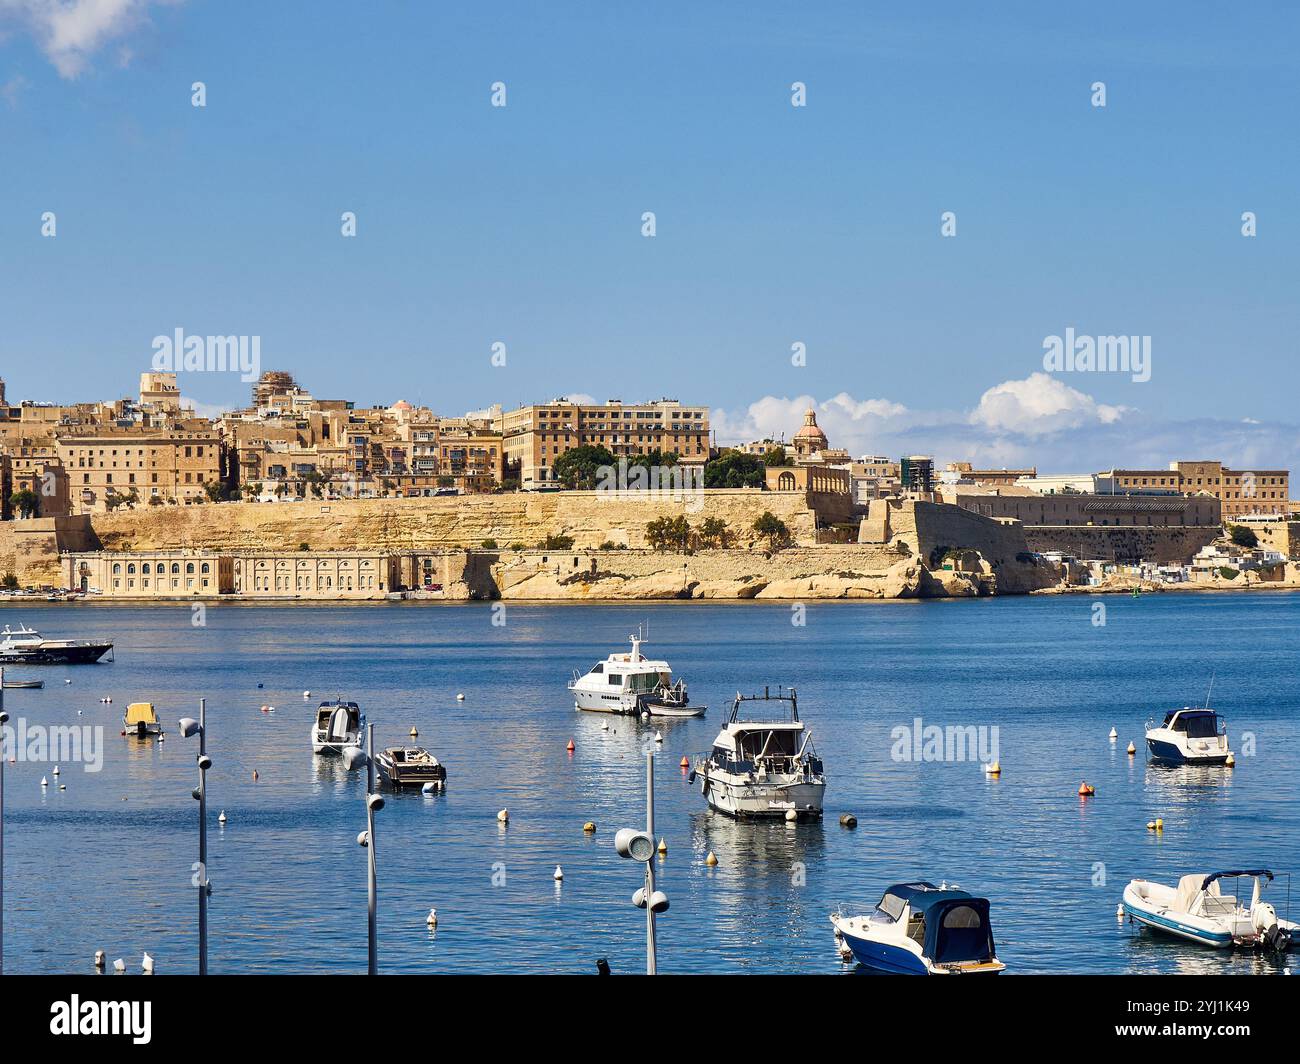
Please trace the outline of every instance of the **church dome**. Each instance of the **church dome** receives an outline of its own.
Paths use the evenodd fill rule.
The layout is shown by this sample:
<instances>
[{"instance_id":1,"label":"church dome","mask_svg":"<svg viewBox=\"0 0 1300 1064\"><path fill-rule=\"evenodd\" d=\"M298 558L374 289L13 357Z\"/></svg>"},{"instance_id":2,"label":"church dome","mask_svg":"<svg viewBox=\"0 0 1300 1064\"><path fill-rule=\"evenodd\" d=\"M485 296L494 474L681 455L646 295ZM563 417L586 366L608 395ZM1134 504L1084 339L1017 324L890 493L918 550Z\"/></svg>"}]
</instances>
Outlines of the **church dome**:
<instances>
[{"instance_id":1,"label":"church dome","mask_svg":"<svg viewBox=\"0 0 1300 1064\"><path fill-rule=\"evenodd\" d=\"M815 411L810 408L805 413L803 426L795 433L794 440L796 444L811 450L822 450L827 448L828 444L827 436L817 424Z\"/></svg>"}]
</instances>

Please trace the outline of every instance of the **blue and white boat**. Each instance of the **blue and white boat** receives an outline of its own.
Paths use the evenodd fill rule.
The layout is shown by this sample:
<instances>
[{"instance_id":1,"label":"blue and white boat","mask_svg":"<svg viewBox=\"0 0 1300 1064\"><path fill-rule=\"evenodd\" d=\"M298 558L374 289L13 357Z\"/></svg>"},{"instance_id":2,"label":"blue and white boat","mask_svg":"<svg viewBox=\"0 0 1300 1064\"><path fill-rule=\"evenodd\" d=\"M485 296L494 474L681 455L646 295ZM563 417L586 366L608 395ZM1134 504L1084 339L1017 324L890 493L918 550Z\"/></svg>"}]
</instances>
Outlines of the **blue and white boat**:
<instances>
[{"instance_id":1,"label":"blue and white boat","mask_svg":"<svg viewBox=\"0 0 1300 1064\"><path fill-rule=\"evenodd\" d=\"M954 974L998 974L1006 968L998 959L990 922L988 900L953 887L920 881L889 886L872 913L855 917L836 912L830 918L841 955L850 955L864 967L881 973L923 975Z\"/></svg>"},{"instance_id":2,"label":"blue and white boat","mask_svg":"<svg viewBox=\"0 0 1300 1064\"><path fill-rule=\"evenodd\" d=\"M1288 920L1279 918L1274 907L1262 899L1263 888L1275 877L1271 870L1255 869L1182 876L1176 888L1140 879L1132 880L1124 890L1121 911L1133 921L1153 929L1203 945L1219 948L1236 946L1261 947L1285 952L1299 937L1300 927ZM1236 890L1233 894L1222 894L1219 881L1231 879L1236 885L1242 879L1251 879L1252 886L1249 904L1242 903Z\"/></svg>"},{"instance_id":3,"label":"blue and white boat","mask_svg":"<svg viewBox=\"0 0 1300 1064\"><path fill-rule=\"evenodd\" d=\"M1145 739L1153 760L1176 764L1222 764L1232 757L1226 732L1226 723L1209 707L1201 708L1185 707L1168 712L1160 726L1149 720Z\"/></svg>"}]
</instances>

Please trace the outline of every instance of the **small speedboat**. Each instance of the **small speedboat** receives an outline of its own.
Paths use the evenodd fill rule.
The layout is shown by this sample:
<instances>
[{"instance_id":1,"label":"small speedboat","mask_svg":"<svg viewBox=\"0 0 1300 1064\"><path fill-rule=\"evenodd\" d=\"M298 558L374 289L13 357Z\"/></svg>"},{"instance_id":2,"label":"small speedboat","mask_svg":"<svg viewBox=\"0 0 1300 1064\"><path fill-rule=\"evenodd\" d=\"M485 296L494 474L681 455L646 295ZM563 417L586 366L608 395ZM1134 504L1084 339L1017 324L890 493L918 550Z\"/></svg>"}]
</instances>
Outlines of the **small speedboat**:
<instances>
[{"instance_id":1,"label":"small speedboat","mask_svg":"<svg viewBox=\"0 0 1300 1064\"><path fill-rule=\"evenodd\" d=\"M800 720L795 689L772 694L766 687L761 695L745 696L737 693L727 722L716 738L711 753L697 761L687 781L700 783L701 791L711 808L734 817L784 817L793 810L796 819L821 817L826 781L823 766L811 745L811 735ZM747 707L754 705L770 706L774 703L782 707L780 720L771 711L753 717Z\"/></svg>"},{"instance_id":2,"label":"small speedboat","mask_svg":"<svg viewBox=\"0 0 1300 1064\"><path fill-rule=\"evenodd\" d=\"M163 730L159 719L152 703L142 702L129 704L123 716L125 734L142 738L152 735L161 735Z\"/></svg>"},{"instance_id":3,"label":"small speedboat","mask_svg":"<svg viewBox=\"0 0 1300 1064\"><path fill-rule=\"evenodd\" d=\"M375 762L381 783L393 789L408 787L422 788L428 784L433 784L435 789L441 790L447 778L446 768L428 751L421 747L396 747L385 749L376 755Z\"/></svg>"},{"instance_id":4,"label":"small speedboat","mask_svg":"<svg viewBox=\"0 0 1300 1064\"><path fill-rule=\"evenodd\" d=\"M843 956L846 951L863 967L884 973L923 975L956 974L998 974L1007 966L998 960L990 922L988 900L953 887L920 881L889 886L871 914L852 916L839 912L830 915L837 947Z\"/></svg>"},{"instance_id":5,"label":"small speedboat","mask_svg":"<svg viewBox=\"0 0 1300 1064\"><path fill-rule=\"evenodd\" d=\"M568 688L574 699L575 709L600 712L635 714L648 711L654 715L692 716L704 712L703 707L698 707L698 713L685 711L690 701L685 685L680 680L674 683L668 661L646 659L641 652L643 639L639 629L637 634L630 636L631 653L613 654L596 663L587 674L574 673ZM666 710L655 714L656 709Z\"/></svg>"},{"instance_id":6,"label":"small speedboat","mask_svg":"<svg viewBox=\"0 0 1300 1064\"><path fill-rule=\"evenodd\" d=\"M44 680L15 680L5 679L3 682L3 689L42 689L44 686Z\"/></svg>"},{"instance_id":7,"label":"small speedboat","mask_svg":"<svg viewBox=\"0 0 1300 1064\"><path fill-rule=\"evenodd\" d=\"M1176 888L1140 879L1131 880L1123 892L1122 908L1125 915L1143 925L1199 944L1221 948L1235 946L1262 947L1284 952L1300 939L1300 925L1278 917L1274 906L1262 900L1263 889L1275 876L1270 870L1256 869L1184 875ZM1236 891L1230 895L1221 893L1220 881L1232 880L1235 888L1242 879L1251 879L1252 886L1249 904L1242 903Z\"/></svg>"},{"instance_id":8,"label":"small speedboat","mask_svg":"<svg viewBox=\"0 0 1300 1064\"><path fill-rule=\"evenodd\" d=\"M666 686L662 684L648 695L643 695L639 701L639 712L652 717L680 718L705 716L708 706L691 704L684 681L679 680L674 684Z\"/></svg>"},{"instance_id":9,"label":"small speedboat","mask_svg":"<svg viewBox=\"0 0 1300 1064\"><path fill-rule=\"evenodd\" d=\"M312 748L314 754L342 754L346 749L362 747L365 725L365 718L356 702L338 700L320 702L316 721L312 728Z\"/></svg>"},{"instance_id":10,"label":"small speedboat","mask_svg":"<svg viewBox=\"0 0 1300 1064\"><path fill-rule=\"evenodd\" d=\"M1185 707L1167 712L1161 725L1149 720L1145 736L1152 760L1176 764L1222 764L1231 756L1225 722L1212 709Z\"/></svg>"}]
</instances>

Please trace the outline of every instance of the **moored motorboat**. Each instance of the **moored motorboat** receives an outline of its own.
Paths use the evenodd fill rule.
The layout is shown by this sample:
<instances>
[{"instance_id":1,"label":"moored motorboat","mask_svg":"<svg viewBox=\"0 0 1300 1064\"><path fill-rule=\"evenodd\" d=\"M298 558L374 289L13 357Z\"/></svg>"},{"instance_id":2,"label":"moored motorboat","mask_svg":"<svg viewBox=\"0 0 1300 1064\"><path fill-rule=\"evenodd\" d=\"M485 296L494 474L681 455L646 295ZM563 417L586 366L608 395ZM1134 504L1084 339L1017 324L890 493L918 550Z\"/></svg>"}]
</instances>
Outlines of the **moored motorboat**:
<instances>
[{"instance_id":1,"label":"moored motorboat","mask_svg":"<svg viewBox=\"0 0 1300 1064\"><path fill-rule=\"evenodd\" d=\"M365 724L365 717L356 702L337 700L320 702L311 737L313 754L342 754L346 749L362 747Z\"/></svg>"},{"instance_id":2,"label":"moored motorboat","mask_svg":"<svg viewBox=\"0 0 1300 1064\"><path fill-rule=\"evenodd\" d=\"M690 707L687 689L683 681L674 682L668 661L647 659L640 653L643 640L639 629L637 634L629 637L632 647L630 654L612 654L597 663L585 674L574 673L567 689L573 694L575 709L599 712L638 714L643 712L660 716L698 716L704 712L704 707Z\"/></svg>"},{"instance_id":3,"label":"moored motorboat","mask_svg":"<svg viewBox=\"0 0 1300 1064\"><path fill-rule=\"evenodd\" d=\"M55 665L64 664L87 664L96 662L113 648L113 643L71 640L50 640L42 638L38 631L23 625L13 629L7 624L0 633L0 665L15 664Z\"/></svg>"},{"instance_id":4,"label":"moored motorboat","mask_svg":"<svg viewBox=\"0 0 1300 1064\"><path fill-rule=\"evenodd\" d=\"M1216 712L1208 708L1185 707L1169 711L1160 725L1148 720L1145 738L1153 760L1174 764L1223 764L1231 756L1225 723Z\"/></svg>"},{"instance_id":5,"label":"moored motorboat","mask_svg":"<svg viewBox=\"0 0 1300 1064\"><path fill-rule=\"evenodd\" d=\"M435 756L423 747L396 747L385 749L375 756L375 764L381 783L393 789L408 787L422 788L430 783L440 791L445 785L447 775L446 769Z\"/></svg>"},{"instance_id":6,"label":"moored motorboat","mask_svg":"<svg viewBox=\"0 0 1300 1064\"><path fill-rule=\"evenodd\" d=\"M136 702L128 705L123 717L124 728L125 734L142 738L152 735L161 735L163 730L159 719L152 703L144 702Z\"/></svg>"},{"instance_id":7,"label":"moored motorboat","mask_svg":"<svg viewBox=\"0 0 1300 1064\"><path fill-rule=\"evenodd\" d=\"M1132 880L1123 891L1122 910L1131 920L1153 929L1190 941L1217 948L1236 946L1261 947L1286 952L1299 937L1300 925L1278 917L1275 907L1261 898L1264 888L1275 876L1265 868L1184 875L1175 887L1140 879ZM1244 904L1235 890L1233 894L1222 894L1220 882L1228 879L1239 885L1241 879L1252 880L1250 902Z\"/></svg>"},{"instance_id":8,"label":"moored motorboat","mask_svg":"<svg viewBox=\"0 0 1300 1064\"><path fill-rule=\"evenodd\" d=\"M42 689L44 686L44 680L11 680L7 678L3 681L3 689Z\"/></svg>"},{"instance_id":9,"label":"moored motorboat","mask_svg":"<svg viewBox=\"0 0 1300 1064\"><path fill-rule=\"evenodd\" d=\"M989 917L989 901L954 887L919 881L890 886L870 914L853 916L838 912L830 915L837 947L843 956L846 949L858 963L867 968L884 973L922 975L959 974L999 974L1007 966L998 960Z\"/></svg>"},{"instance_id":10,"label":"moored motorboat","mask_svg":"<svg viewBox=\"0 0 1300 1064\"><path fill-rule=\"evenodd\" d=\"M784 817L792 811L797 818L821 816L826 782L823 766L811 745L811 735L799 717L796 691L779 689L775 695L766 687L761 695L744 696L737 692L726 724L716 738L709 754L697 760L689 779L700 784L701 792L712 809L736 817ZM757 717L748 715L750 706L780 706L781 719L775 719L771 711Z\"/></svg>"}]
</instances>

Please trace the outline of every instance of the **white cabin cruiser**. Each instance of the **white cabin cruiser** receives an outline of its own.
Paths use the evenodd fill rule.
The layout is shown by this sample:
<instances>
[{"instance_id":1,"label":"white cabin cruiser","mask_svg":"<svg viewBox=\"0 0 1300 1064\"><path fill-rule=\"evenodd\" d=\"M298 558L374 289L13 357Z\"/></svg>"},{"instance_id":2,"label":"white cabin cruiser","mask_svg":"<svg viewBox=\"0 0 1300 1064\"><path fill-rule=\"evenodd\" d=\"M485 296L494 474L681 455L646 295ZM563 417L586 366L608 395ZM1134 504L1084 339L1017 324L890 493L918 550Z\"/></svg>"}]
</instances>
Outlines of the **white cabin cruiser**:
<instances>
[{"instance_id":1,"label":"white cabin cruiser","mask_svg":"<svg viewBox=\"0 0 1300 1064\"><path fill-rule=\"evenodd\" d=\"M317 718L312 730L312 748L314 754L342 754L348 748L361 748L366 724L365 717L357 703L340 700L320 702Z\"/></svg>"},{"instance_id":2,"label":"white cabin cruiser","mask_svg":"<svg viewBox=\"0 0 1300 1064\"><path fill-rule=\"evenodd\" d=\"M639 632L631 637L632 651L626 654L611 654L582 676L575 671L568 688L573 695L575 709L599 712L631 714L647 713L653 716L700 716L706 711L704 706L690 706L688 693L683 681L673 682L671 669L667 661L646 659L641 653L642 638Z\"/></svg>"},{"instance_id":3,"label":"white cabin cruiser","mask_svg":"<svg viewBox=\"0 0 1300 1064\"><path fill-rule=\"evenodd\" d=\"M734 817L784 817L793 810L797 818L821 817L826 781L823 766L811 745L811 735L799 719L795 689L771 694L766 687L761 695L745 696L737 693L728 720L714 742L712 752L697 761L688 781L700 781L701 791L711 808ZM781 719L745 717L743 707L758 703L784 706Z\"/></svg>"},{"instance_id":4,"label":"white cabin cruiser","mask_svg":"<svg viewBox=\"0 0 1300 1064\"><path fill-rule=\"evenodd\" d=\"M1157 726L1153 721L1148 721L1145 737L1152 758L1157 761L1178 764L1222 764L1231 756L1225 723L1212 709L1185 707L1167 713L1162 723Z\"/></svg>"},{"instance_id":5,"label":"white cabin cruiser","mask_svg":"<svg viewBox=\"0 0 1300 1064\"><path fill-rule=\"evenodd\" d=\"M1123 892L1122 910L1130 919L1153 929L1205 945L1221 948L1235 946L1263 947L1283 952L1300 938L1300 925L1285 919L1279 919L1273 906L1262 900L1263 887L1275 877L1270 870L1257 869L1182 876L1176 888L1140 879L1131 880ZM1227 879L1237 883L1242 879L1251 879L1252 887L1249 904L1244 904L1235 895L1223 895L1218 882Z\"/></svg>"},{"instance_id":6,"label":"white cabin cruiser","mask_svg":"<svg viewBox=\"0 0 1300 1064\"><path fill-rule=\"evenodd\" d=\"M0 665L13 663L46 665L55 664L80 664L96 662L112 649L113 643L69 640L50 640L42 638L39 632L21 624L15 629L6 624L0 634Z\"/></svg>"},{"instance_id":7,"label":"white cabin cruiser","mask_svg":"<svg viewBox=\"0 0 1300 1064\"><path fill-rule=\"evenodd\" d=\"M889 886L871 914L850 917L838 911L829 917L841 955L847 950L860 965L882 973L920 975L961 974L999 974L1007 966L997 958L989 917L989 901L957 888L920 881Z\"/></svg>"}]
</instances>

